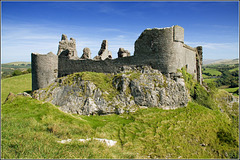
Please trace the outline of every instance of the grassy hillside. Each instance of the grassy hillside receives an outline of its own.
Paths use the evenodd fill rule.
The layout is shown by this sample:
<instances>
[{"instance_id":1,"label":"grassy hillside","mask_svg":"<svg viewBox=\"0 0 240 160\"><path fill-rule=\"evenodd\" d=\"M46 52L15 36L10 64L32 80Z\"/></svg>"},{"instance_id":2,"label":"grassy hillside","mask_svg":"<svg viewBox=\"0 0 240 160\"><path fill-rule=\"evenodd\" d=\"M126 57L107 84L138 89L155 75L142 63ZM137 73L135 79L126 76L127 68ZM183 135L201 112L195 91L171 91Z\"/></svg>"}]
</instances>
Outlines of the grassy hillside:
<instances>
[{"instance_id":1,"label":"grassy hillside","mask_svg":"<svg viewBox=\"0 0 240 160\"><path fill-rule=\"evenodd\" d=\"M1 90L2 88L1 95L1 99L2 103L7 97L7 96L9 93L10 92L17 94L21 92L27 91L31 91L32 89L32 83L31 74L24 74L26 75L22 75L8 78L4 79L1 80Z\"/></svg>"},{"instance_id":2,"label":"grassy hillside","mask_svg":"<svg viewBox=\"0 0 240 160\"><path fill-rule=\"evenodd\" d=\"M193 80L190 75L183 71L183 74L193 102L189 102L188 106L174 110L164 110L156 108L140 109L134 113L118 115L94 116L83 116L67 114L59 110L57 106L47 103L26 97L19 96L10 98L7 102L2 105L1 111L2 137L1 146L2 150L1 155L2 158L29 158L33 159L42 158L46 159L83 158L123 158L127 159L136 158L180 158L184 159L189 158L238 158L238 139L238 105L236 102L230 109L227 105L226 101L223 97L229 96L227 92L222 92L214 91L217 94L209 93ZM2 92L6 97L9 91L16 93L31 90L31 74L2 79ZM78 139L85 139L88 138L103 138L117 141L116 145L112 147L98 141L93 140L85 142L79 142ZM64 144L58 143L57 141L71 139L74 141ZM215 107L222 103L222 112ZM96 77L102 77L97 75L93 77L85 77L96 81ZM100 83L105 83L100 79Z\"/></svg>"},{"instance_id":3,"label":"grassy hillside","mask_svg":"<svg viewBox=\"0 0 240 160\"><path fill-rule=\"evenodd\" d=\"M236 157L238 154L238 133L236 127L234 129L231 121L226 114L203 107L194 103L190 103L187 107L174 110L165 110L154 108L142 109L134 113L119 115L97 116L84 116L72 115L61 112L58 108L48 103L44 103L27 97L14 97L2 106L2 158L77 158L215 158ZM65 144L58 143L57 141L69 139L75 140L85 138L104 138L117 141L116 145L110 148L106 144L95 141L81 142L75 141Z\"/></svg>"},{"instance_id":4,"label":"grassy hillside","mask_svg":"<svg viewBox=\"0 0 240 160\"><path fill-rule=\"evenodd\" d=\"M212 60L203 60L203 64L204 66L211 65L226 65L239 64L239 59L237 58L235 59L226 59Z\"/></svg>"}]
</instances>

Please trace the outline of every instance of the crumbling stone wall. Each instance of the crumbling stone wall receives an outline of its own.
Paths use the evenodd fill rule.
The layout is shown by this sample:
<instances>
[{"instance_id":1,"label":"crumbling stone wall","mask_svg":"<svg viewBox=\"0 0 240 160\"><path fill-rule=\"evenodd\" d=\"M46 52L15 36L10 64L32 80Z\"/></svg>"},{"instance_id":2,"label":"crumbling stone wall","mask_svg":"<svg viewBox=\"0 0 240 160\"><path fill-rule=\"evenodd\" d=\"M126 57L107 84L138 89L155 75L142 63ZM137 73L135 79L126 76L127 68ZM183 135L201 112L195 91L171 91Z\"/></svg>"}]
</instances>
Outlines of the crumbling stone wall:
<instances>
[{"instance_id":1,"label":"crumbling stone wall","mask_svg":"<svg viewBox=\"0 0 240 160\"><path fill-rule=\"evenodd\" d=\"M59 43L58 50L57 54L58 56L63 52L67 53L69 56L69 57L74 58L78 58L77 54L76 45L76 40L72 38L69 39L71 40L68 40L66 35L64 34L62 34L61 42L60 40Z\"/></svg>"},{"instance_id":2,"label":"crumbling stone wall","mask_svg":"<svg viewBox=\"0 0 240 160\"><path fill-rule=\"evenodd\" d=\"M112 59L112 55L111 51L108 50L108 41L107 40L103 40L101 46L101 47L98 53L98 56L94 57L94 60L104 60L108 58L108 59Z\"/></svg>"},{"instance_id":3,"label":"crumbling stone wall","mask_svg":"<svg viewBox=\"0 0 240 160\"><path fill-rule=\"evenodd\" d=\"M157 69L164 74L173 78L179 68L186 67L188 72L191 73L201 84L202 78L201 68L202 64L202 47L193 48L185 44L184 43L184 29L179 26L172 26L174 27L148 29L144 30L136 41L134 55L130 57L130 53L126 50L120 48L117 59L112 59L112 53L108 49L108 45L107 40L103 40L98 56L94 57L94 60L90 59L90 49L84 52L83 56L80 58L77 57L75 40L71 38L68 42L66 35L62 35L62 39L59 43L59 49L56 57L52 58L39 59L35 58L36 56L32 56L32 62L35 68L41 68L33 70L33 75L37 75L33 81L36 86L33 89L45 87L52 82L51 78L56 78L56 65L58 78L64 76L77 72L90 71L94 72L111 73L117 72L122 66L141 66L145 65L150 66L154 69ZM38 76L46 71L50 73L48 81L44 75L44 77ZM50 64L54 64L54 66L47 66ZM50 76L51 74L55 76Z\"/></svg>"}]
</instances>

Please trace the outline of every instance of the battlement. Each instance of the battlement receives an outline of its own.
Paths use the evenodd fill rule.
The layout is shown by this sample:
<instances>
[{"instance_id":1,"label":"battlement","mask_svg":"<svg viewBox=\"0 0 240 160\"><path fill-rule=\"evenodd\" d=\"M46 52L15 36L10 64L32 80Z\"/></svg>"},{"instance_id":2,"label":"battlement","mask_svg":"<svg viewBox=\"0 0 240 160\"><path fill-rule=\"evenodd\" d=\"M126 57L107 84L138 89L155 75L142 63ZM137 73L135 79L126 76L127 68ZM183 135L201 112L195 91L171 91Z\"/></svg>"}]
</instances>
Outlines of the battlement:
<instances>
[{"instance_id":1,"label":"battlement","mask_svg":"<svg viewBox=\"0 0 240 160\"><path fill-rule=\"evenodd\" d=\"M186 67L188 72L194 76L201 84L202 80L202 75L201 71L202 61L202 48L201 46L194 48L184 44L184 30L182 27L175 25L175 26L164 28L156 28L144 30L135 42L135 48L134 55L130 57L130 52L120 47L118 53L118 58L112 60L112 52L108 50L108 40L103 40L102 44L97 56L91 59L91 52L89 48L84 48L81 58L77 57L76 44L76 40L71 37L69 41L64 33L59 44L57 55L52 54L47 54L47 56L32 53L32 77L33 90L46 87L58 77L66 76L73 73L86 71L106 73L114 73L124 66L141 66L145 65L150 66L154 69L157 69L167 76L176 73L177 69L181 69L182 67Z\"/></svg>"}]
</instances>

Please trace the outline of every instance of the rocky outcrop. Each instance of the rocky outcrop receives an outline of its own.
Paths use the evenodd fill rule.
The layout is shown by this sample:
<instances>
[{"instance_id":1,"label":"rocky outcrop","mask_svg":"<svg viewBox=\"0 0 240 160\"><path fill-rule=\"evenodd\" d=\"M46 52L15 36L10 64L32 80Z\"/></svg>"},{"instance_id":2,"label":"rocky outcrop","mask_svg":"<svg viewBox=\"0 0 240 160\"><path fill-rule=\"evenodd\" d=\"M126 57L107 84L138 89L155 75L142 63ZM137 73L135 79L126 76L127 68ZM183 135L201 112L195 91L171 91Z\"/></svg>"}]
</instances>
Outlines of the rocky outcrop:
<instances>
[{"instance_id":1,"label":"rocky outcrop","mask_svg":"<svg viewBox=\"0 0 240 160\"><path fill-rule=\"evenodd\" d=\"M107 40L103 40L101 46L101 47L98 53L98 56L94 57L94 60L103 60L108 59L106 58L112 59L112 55L111 51L108 50L108 41Z\"/></svg>"},{"instance_id":2,"label":"rocky outcrop","mask_svg":"<svg viewBox=\"0 0 240 160\"><path fill-rule=\"evenodd\" d=\"M91 52L89 48L85 47L83 50L83 56L82 54L81 59L91 59Z\"/></svg>"},{"instance_id":3,"label":"rocky outcrop","mask_svg":"<svg viewBox=\"0 0 240 160\"><path fill-rule=\"evenodd\" d=\"M118 57L126 57L130 56L130 52L129 51L124 49L125 48L119 48L118 55Z\"/></svg>"},{"instance_id":4,"label":"rocky outcrop","mask_svg":"<svg viewBox=\"0 0 240 160\"><path fill-rule=\"evenodd\" d=\"M137 108L156 107L166 109L173 109L183 107L188 104L189 98L188 94L183 78L175 78L175 80L167 78L158 71L146 66L136 67L123 66L116 74L108 74L89 72L76 73L65 77L59 78L56 83L51 84L47 89L38 90L33 93L33 97L42 100L47 101L59 106L62 111L84 115L99 114L104 114L130 112L134 112ZM102 74L100 75L91 76L93 74Z\"/></svg>"}]
</instances>

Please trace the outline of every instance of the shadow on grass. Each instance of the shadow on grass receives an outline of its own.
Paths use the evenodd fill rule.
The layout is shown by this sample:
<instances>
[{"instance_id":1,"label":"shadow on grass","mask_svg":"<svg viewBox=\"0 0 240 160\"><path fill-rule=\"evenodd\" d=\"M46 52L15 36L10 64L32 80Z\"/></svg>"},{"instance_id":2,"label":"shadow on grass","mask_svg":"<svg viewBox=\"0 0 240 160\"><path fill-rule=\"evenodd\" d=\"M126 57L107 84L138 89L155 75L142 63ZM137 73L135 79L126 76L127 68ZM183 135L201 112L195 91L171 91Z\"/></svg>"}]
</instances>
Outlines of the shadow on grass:
<instances>
[{"instance_id":1,"label":"shadow on grass","mask_svg":"<svg viewBox=\"0 0 240 160\"><path fill-rule=\"evenodd\" d=\"M32 94L32 90L26 90L28 91L23 91L29 94Z\"/></svg>"}]
</instances>

